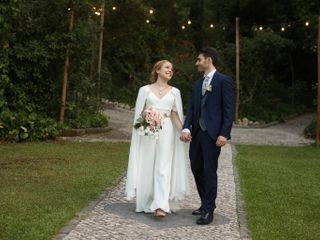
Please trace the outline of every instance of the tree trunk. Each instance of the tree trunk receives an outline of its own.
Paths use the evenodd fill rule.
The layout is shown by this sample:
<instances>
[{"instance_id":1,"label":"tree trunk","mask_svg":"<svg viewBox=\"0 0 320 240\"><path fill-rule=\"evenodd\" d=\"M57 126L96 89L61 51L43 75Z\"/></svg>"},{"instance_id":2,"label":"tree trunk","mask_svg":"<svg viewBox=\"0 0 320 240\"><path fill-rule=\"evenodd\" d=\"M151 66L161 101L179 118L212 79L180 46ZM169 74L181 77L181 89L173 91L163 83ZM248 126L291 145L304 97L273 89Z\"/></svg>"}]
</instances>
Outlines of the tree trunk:
<instances>
[{"instance_id":1,"label":"tree trunk","mask_svg":"<svg viewBox=\"0 0 320 240\"><path fill-rule=\"evenodd\" d=\"M236 104L235 121L237 122L239 118L240 112L239 114L240 104L240 43L239 24L239 19L237 16L236 21Z\"/></svg>"},{"instance_id":2,"label":"tree trunk","mask_svg":"<svg viewBox=\"0 0 320 240\"><path fill-rule=\"evenodd\" d=\"M64 66L63 80L62 89L61 99L60 116L59 120L60 124L63 124L64 122L65 107L66 103L67 89L69 73L70 57L70 44L68 44L66 50ZM71 33L73 29L74 21L74 6L72 6L70 7L69 18L69 33Z\"/></svg>"},{"instance_id":3,"label":"tree trunk","mask_svg":"<svg viewBox=\"0 0 320 240\"><path fill-rule=\"evenodd\" d=\"M320 147L320 16L318 16L318 42L317 51L317 55L318 67L317 65L318 75L317 92L317 122L316 139L316 143L317 147Z\"/></svg>"},{"instance_id":4,"label":"tree trunk","mask_svg":"<svg viewBox=\"0 0 320 240\"><path fill-rule=\"evenodd\" d=\"M98 64L98 68L97 91L97 100L96 98L97 104L97 109L98 111L100 107L101 95L101 68L102 62L103 44L104 25L105 7L105 2L106 1L102 0L101 7L100 24L100 30L99 49L99 53Z\"/></svg>"}]
</instances>

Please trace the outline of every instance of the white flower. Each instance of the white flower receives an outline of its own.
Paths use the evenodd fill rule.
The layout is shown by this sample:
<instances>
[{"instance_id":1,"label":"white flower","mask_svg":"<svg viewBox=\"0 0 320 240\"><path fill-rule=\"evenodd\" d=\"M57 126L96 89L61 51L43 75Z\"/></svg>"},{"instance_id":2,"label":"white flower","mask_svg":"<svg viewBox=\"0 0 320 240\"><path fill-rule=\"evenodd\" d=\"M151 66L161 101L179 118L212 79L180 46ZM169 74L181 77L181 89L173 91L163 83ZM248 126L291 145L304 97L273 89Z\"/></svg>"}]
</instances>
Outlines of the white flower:
<instances>
[{"instance_id":1,"label":"white flower","mask_svg":"<svg viewBox=\"0 0 320 240\"><path fill-rule=\"evenodd\" d=\"M145 134L144 131L144 127L142 126L137 129L138 135L143 136Z\"/></svg>"}]
</instances>

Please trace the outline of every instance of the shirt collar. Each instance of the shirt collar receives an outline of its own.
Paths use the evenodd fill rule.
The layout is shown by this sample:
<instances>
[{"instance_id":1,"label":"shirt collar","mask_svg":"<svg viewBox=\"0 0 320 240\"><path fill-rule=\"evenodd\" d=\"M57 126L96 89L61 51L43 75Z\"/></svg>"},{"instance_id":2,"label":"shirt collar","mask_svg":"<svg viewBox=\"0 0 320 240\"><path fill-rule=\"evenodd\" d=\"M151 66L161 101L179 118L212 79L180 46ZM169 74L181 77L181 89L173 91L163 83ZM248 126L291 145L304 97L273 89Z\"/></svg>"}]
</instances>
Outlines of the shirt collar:
<instances>
[{"instance_id":1,"label":"shirt collar","mask_svg":"<svg viewBox=\"0 0 320 240\"><path fill-rule=\"evenodd\" d=\"M214 69L206 75L204 73L204 77L209 77L209 79L213 79L212 78L216 71L216 69Z\"/></svg>"}]
</instances>

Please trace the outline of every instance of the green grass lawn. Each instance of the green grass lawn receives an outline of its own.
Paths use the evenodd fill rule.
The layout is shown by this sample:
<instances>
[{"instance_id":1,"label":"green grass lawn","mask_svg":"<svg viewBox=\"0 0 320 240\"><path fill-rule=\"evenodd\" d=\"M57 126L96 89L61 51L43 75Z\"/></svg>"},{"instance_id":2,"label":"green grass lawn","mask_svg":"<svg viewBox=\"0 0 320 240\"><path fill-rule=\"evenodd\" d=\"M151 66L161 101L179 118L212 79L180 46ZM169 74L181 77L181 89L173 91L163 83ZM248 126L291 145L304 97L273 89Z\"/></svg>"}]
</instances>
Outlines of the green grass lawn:
<instances>
[{"instance_id":1,"label":"green grass lawn","mask_svg":"<svg viewBox=\"0 0 320 240\"><path fill-rule=\"evenodd\" d=\"M305 240L320 239L320 149L308 147L280 147L258 146L237 146L238 153L237 158L237 164L239 169L241 190L243 194L247 213L249 231L253 240L263 239L268 240L275 240L282 239L289 240L294 239Z\"/></svg>"},{"instance_id":2,"label":"green grass lawn","mask_svg":"<svg viewBox=\"0 0 320 240\"><path fill-rule=\"evenodd\" d=\"M25 240L50 239L70 220L91 201L97 198L102 191L116 183L127 167L128 144L94 143L56 143L52 142L46 143L38 143L16 144L0 145L0 239L21 239Z\"/></svg>"}]
</instances>

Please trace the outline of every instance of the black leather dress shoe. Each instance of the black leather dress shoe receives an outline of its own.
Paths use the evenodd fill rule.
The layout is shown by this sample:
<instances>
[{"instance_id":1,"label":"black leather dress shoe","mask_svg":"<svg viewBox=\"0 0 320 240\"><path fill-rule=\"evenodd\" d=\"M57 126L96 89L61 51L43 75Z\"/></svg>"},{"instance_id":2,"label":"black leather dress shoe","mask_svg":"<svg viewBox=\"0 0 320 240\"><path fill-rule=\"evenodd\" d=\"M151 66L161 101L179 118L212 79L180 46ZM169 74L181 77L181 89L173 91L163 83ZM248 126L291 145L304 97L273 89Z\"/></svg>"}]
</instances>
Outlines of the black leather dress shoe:
<instances>
[{"instance_id":1,"label":"black leather dress shoe","mask_svg":"<svg viewBox=\"0 0 320 240\"><path fill-rule=\"evenodd\" d=\"M193 211L192 214L193 215L202 215L203 211L200 207L199 209Z\"/></svg>"},{"instance_id":2,"label":"black leather dress shoe","mask_svg":"<svg viewBox=\"0 0 320 240\"><path fill-rule=\"evenodd\" d=\"M213 213L203 213L201 216L196 222L198 225L205 225L210 224L213 220Z\"/></svg>"}]
</instances>

